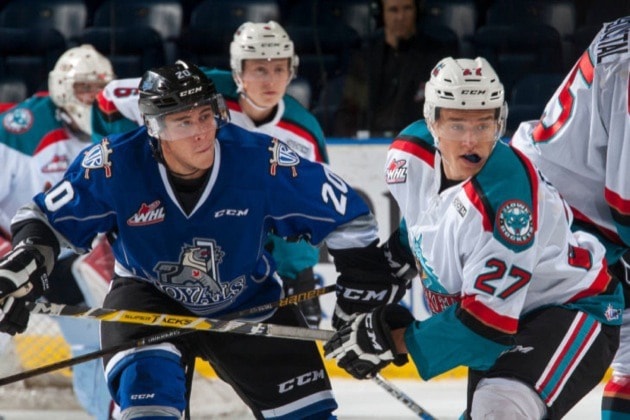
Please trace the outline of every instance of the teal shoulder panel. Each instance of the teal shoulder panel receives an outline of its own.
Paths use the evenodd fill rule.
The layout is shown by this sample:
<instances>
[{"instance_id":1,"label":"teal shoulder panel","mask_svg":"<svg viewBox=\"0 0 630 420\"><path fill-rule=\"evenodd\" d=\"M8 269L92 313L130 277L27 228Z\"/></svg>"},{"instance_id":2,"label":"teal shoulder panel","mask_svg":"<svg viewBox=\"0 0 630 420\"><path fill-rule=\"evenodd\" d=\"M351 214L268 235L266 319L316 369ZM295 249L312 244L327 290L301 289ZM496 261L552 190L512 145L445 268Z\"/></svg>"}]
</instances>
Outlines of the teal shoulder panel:
<instances>
[{"instance_id":1,"label":"teal shoulder panel","mask_svg":"<svg viewBox=\"0 0 630 420\"><path fill-rule=\"evenodd\" d=\"M222 94L226 99L233 100L237 100L238 96L236 83L235 83L231 72L223 70L215 69L202 68L205 74L213 81L218 92Z\"/></svg>"},{"instance_id":2,"label":"teal shoulder panel","mask_svg":"<svg viewBox=\"0 0 630 420\"><path fill-rule=\"evenodd\" d=\"M537 225L537 191L538 185L536 171L530 161L506 144L499 142L488 160L482 169L471 181L475 193L483 205L485 215L493 226L493 236L507 247L517 252L527 249L532 245Z\"/></svg>"},{"instance_id":3,"label":"teal shoulder panel","mask_svg":"<svg viewBox=\"0 0 630 420\"><path fill-rule=\"evenodd\" d=\"M412 123L403 129L396 138L413 137L423 140L427 144L431 146L435 146L435 141L427 126L426 121L422 119L423 120L418 120Z\"/></svg>"},{"instance_id":4,"label":"teal shoulder panel","mask_svg":"<svg viewBox=\"0 0 630 420\"><path fill-rule=\"evenodd\" d=\"M32 155L43 137L49 132L62 126L55 116L56 107L49 96L34 95L23 102L8 110L1 114L2 125L0 128L0 143L10 147L23 153L28 155Z\"/></svg>"}]
</instances>

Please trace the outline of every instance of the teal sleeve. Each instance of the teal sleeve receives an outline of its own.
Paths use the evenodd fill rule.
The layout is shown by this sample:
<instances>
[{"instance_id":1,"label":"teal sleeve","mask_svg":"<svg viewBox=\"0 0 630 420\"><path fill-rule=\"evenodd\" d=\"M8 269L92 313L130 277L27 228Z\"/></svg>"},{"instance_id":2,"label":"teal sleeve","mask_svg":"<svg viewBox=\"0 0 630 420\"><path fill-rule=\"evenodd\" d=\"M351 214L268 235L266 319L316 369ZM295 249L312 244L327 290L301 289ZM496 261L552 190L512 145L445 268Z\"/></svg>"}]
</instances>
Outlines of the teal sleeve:
<instances>
[{"instance_id":1,"label":"teal sleeve","mask_svg":"<svg viewBox=\"0 0 630 420\"><path fill-rule=\"evenodd\" d=\"M456 316L456 309L459 305L453 305L444 311L431 317L424 321L416 321L405 331L405 341L408 351L416 366L420 375L423 379L428 380L459 366L465 366L479 370L486 370L490 368L504 351L508 350L510 346L502 345L478 335L463 324Z\"/></svg>"},{"instance_id":2,"label":"teal sleeve","mask_svg":"<svg viewBox=\"0 0 630 420\"><path fill-rule=\"evenodd\" d=\"M272 255L277 265L277 272L281 277L294 279L297 278L297 274L307 268L315 266L319 259L319 250L315 247L303 240L292 242L287 241L282 238L275 235L270 235L268 239L268 243L273 243L273 248Z\"/></svg>"}]
</instances>

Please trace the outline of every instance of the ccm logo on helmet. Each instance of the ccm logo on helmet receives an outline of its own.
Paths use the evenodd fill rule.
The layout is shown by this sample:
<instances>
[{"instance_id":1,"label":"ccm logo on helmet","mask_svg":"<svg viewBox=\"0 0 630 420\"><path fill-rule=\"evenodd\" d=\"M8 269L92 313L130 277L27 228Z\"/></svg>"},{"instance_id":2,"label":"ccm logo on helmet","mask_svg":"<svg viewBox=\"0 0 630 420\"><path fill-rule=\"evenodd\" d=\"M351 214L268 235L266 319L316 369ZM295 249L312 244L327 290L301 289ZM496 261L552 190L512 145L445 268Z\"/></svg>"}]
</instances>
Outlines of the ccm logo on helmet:
<instances>
[{"instance_id":1,"label":"ccm logo on helmet","mask_svg":"<svg viewBox=\"0 0 630 420\"><path fill-rule=\"evenodd\" d=\"M484 95L488 92L485 90L473 90L465 89L463 90L462 91L462 95Z\"/></svg>"},{"instance_id":2,"label":"ccm logo on helmet","mask_svg":"<svg viewBox=\"0 0 630 420\"><path fill-rule=\"evenodd\" d=\"M203 87L201 86L200 86L184 91L180 92L178 96L183 97L197 93L201 91L202 91Z\"/></svg>"}]
</instances>

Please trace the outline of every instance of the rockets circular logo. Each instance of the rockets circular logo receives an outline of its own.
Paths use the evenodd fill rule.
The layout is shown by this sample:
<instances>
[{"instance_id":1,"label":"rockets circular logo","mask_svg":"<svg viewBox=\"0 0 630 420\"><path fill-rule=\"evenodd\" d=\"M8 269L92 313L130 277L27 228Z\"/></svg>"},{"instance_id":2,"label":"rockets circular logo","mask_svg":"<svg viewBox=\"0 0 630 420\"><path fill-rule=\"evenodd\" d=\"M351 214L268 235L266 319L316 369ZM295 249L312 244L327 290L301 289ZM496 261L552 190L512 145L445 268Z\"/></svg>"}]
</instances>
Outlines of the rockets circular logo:
<instances>
[{"instance_id":1,"label":"rockets circular logo","mask_svg":"<svg viewBox=\"0 0 630 420\"><path fill-rule=\"evenodd\" d=\"M534 231L532 212L526 204L517 200L512 200L502 204L497 213L498 223L500 233L503 238L510 243L517 245L524 245L528 243L532 240Z\"/></svg>"},{"instance_id":2,"label":"rockets circular logo","mask_svg":"<svg viewBox=\"0 0 630 420\"><path fill-rule=\"evenodd\" d=\"M7 131L14 134L22 134L28 131L32 127L34 118L32 113L29 109L23 108L17 108L7 112L3 118L3 126L5 129Z\"/></svg>"}]
</instances>

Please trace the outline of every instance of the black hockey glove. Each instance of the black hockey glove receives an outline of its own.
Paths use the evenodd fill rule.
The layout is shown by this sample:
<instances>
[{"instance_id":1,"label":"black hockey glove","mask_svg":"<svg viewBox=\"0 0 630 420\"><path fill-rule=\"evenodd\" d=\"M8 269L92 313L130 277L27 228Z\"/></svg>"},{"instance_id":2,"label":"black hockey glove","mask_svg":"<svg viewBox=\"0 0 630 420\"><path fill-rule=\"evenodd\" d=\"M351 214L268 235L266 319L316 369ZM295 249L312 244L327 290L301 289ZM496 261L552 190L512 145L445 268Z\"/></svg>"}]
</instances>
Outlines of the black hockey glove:
<instances>
[{"instance_id":1,"label":"black hockey glove","mask_svg":"<svg viewBox=\"0 0 630 420\"><path fill-rule=\"evenodd\" d=\"M377 246L376 241L365 248L357 248L341 250L329 250L334 259L337 270L340 274L337 281L337 302L332 318L332 325L337 330L352 320L357 313L366 313L379 306L400 301L411 284L411 280L417 273L415 266L402 259L392 251L391 241L394 236L393 234L388 243L381 247Z\"/></svg>"},{"instance_id":2,"label":"black hockey glove","mask_svg":"<svg viewBox=\"0 0 630 420\"><path fill-rule=\"evenodd\" d=\"M353 322L340 330L324 345L325 355L328 359L333 358L337 360L337 365L359 380L372 377L391 362L400 367L409 361L406 354L397 353L391 334L391 330L408 327L415 319L408 310L401 306L393 304L380 307L369 313L357 315Z\"/></svg>"},{"instance_id":3,"label":"black hockey glove","mask_svg":"<svg viewBox=\"0 0 630 420\"><path fill-rule=\"evenodd\" d=\"M622 255L616 263L609 266L609 272L620 281L625 288L630 288L630 249Z\"/></svg>"},{"instance_id":4,"label":"black hockey glove","mask_svg":"<svg viewBox=\"0 0 630 420\"><path fill-rule=\"evenodd\" d=\"M19 297L28 296L32 298L36 298L42 295L49 289L48 278L44 257L37 248L31 245L20 244L0 259L0 302L8 296Z\"/></svg>"},{"instance_id":5,"label":"black hockey glove","mask_svg":"<svg viewBox=\"0 0 630 420\"><path fill-rule=\"evenodd\" d=\"M336 292L337 300L332 319L332 326L338 330L354 319L357 313L367 313L375 308L386 304L397 303L404 295L409 285L408 280L396 278L389 273L379 272L374 273L369 271L358 269L347 269L339 276L336 285Z\"/></svg>"},{"instance_id":6,"label":"black hockey glove","mask_svg":"<svg viewBox=\"0 0 630 420\"><path fill-rule=\"evenodd\" d=\"M7 297L0 305L0 332L12 335L24 332L27 327L30 313L25 306L25 301L22 299L11 297Z\"/></svg>"}]
</instances>

